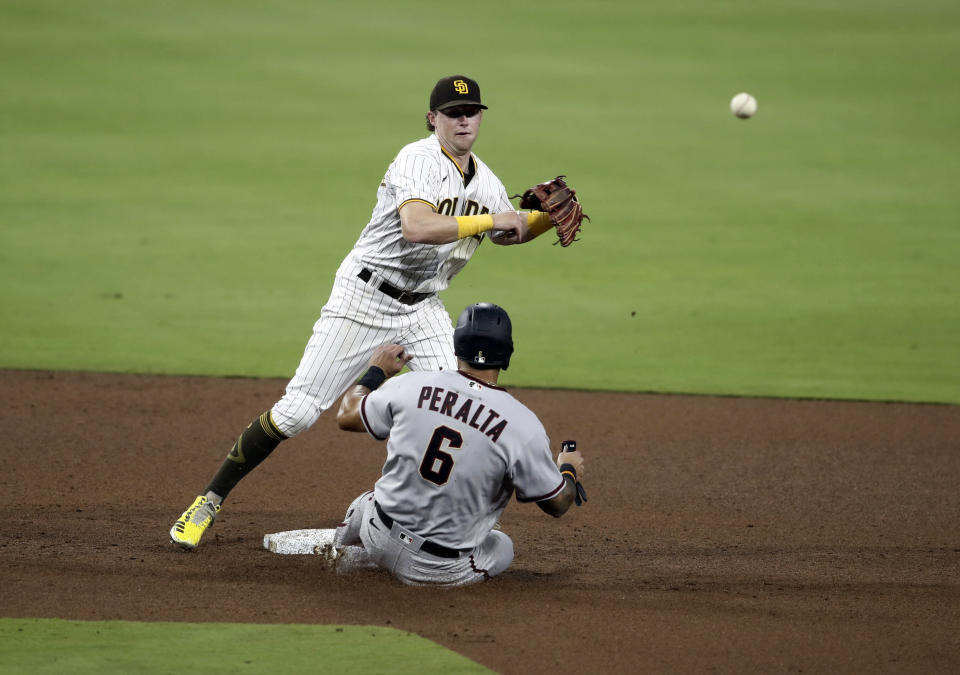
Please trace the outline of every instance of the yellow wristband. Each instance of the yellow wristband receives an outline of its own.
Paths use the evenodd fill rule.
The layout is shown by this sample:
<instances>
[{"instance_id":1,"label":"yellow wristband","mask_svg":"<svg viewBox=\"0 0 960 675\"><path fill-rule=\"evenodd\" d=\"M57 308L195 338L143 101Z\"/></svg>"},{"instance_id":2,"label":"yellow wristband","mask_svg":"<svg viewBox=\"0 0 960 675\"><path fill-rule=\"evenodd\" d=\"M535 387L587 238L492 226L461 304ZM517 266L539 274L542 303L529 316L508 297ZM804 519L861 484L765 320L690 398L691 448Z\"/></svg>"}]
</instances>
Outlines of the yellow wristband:
<instances>
[{"instance_id":1,"label":"yellow wristband","mask_svg":"<svg viewBox=\"0 0 960 675\"><path fill-rule=\"evenodd\" d=\"M481 214L483 215L459 216L455 217L458 224L458 240L475 235L481 232L487 231L493 229L493 216L490 214Z\"/></svg>"},{"instance_id":2,"label":"yellow wristband","mask_svg":"<svg viewBox=\"0 0 960 675\"><path fill-rule=\"evenodd\" d=\"M552 223L548 214L540 211L532 211L527 214L527 223L530 229L531 234L538 236L552 227Z\"/></svg>"}]
</instances>

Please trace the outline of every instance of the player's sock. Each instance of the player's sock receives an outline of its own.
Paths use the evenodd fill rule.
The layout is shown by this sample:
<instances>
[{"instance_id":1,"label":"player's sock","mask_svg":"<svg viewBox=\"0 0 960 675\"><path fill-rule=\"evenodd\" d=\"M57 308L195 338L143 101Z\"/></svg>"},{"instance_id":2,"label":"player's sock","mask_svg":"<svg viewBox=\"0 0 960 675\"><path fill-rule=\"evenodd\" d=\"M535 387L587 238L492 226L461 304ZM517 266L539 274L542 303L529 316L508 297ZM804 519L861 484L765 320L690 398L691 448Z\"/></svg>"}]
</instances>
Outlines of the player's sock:
<instances>
[{"instance_id":1,"label":"player's sock","mask_svg":"<svg viewBox=\"0 0 960 675\"><path fill-rule=\"evenodd\" d=\"M243 477L261 463L287 436L276 427L267 411L254 420L242 433L212 480L206 489L208 497L212 493L222 501Z\"/></svg>"}]
</instances>

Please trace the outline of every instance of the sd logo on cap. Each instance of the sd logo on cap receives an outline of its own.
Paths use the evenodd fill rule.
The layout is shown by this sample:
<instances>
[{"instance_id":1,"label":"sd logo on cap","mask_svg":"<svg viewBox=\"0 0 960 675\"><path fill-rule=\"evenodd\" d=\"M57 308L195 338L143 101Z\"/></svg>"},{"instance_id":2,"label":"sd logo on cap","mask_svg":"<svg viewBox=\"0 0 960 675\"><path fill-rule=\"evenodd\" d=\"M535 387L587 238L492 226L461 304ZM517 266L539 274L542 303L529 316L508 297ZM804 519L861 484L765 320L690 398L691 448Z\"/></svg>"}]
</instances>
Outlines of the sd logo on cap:
<instances>
[{"instance_id":1,"label":"sd logo on cap","mask_svg":"<svg viewBox=\"0 0 960 675\"><path fill-rule=\"evenodd\" d=\"M487 106L482 104L479 86L475 80L462 75L454 75L442 79L437 82L431 93L428 106L431 111L441 110L460 105L475 105L487 110Z\"/></svg>"}]
</instances>

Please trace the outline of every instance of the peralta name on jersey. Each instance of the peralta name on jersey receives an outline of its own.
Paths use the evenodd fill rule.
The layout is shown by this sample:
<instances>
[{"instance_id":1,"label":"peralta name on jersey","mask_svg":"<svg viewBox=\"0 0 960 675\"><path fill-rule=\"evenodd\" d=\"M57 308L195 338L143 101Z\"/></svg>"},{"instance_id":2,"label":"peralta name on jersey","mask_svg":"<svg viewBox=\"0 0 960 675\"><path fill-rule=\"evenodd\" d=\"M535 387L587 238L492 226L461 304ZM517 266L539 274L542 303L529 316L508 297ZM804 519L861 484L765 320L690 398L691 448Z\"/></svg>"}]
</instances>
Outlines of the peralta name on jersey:
<instances>
[{"instance_id":1,"label":"peralta name on jersey","mask_svg":"<svg viewBox=\"0 0 960 675\"><path fill-rule=\"evenodd\" d=\"M461 396L457 392L451 391L447 392L441 387L424 386L421 390L417 407L422 409L425 405L429 410L460 420L489 437L496 442L508 424L507 420L502 418L494 424L494 421L501 417L495 410L486 408L484 404L477 404L476 410L472 409L477 402L473 399L463 396L465 400L461 402Z\"/></svg>"}]
</instances>

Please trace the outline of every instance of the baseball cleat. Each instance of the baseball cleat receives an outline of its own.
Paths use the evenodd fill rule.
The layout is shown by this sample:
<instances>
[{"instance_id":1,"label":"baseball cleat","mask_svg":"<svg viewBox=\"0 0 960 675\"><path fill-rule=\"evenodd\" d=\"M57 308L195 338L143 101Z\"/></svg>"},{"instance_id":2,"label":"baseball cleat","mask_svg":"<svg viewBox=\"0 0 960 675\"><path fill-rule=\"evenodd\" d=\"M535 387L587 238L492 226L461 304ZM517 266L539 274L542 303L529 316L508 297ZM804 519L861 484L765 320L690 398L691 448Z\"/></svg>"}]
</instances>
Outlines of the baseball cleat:
<instances>
[{"instance_id":1,"label":"baseball cleat","mask_svg":"<svg viewBox=\"0 0 960 675\"><path fill-rule=\"evenodd\" d=\"M210 504L205 496L198 496L191 506L183 513L170 530L171 542L191 551L197 547L203 534L213 523L221 506Z\"/></svg>"}]
</instances>

